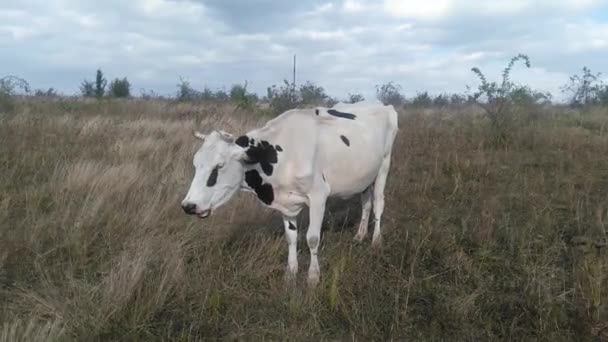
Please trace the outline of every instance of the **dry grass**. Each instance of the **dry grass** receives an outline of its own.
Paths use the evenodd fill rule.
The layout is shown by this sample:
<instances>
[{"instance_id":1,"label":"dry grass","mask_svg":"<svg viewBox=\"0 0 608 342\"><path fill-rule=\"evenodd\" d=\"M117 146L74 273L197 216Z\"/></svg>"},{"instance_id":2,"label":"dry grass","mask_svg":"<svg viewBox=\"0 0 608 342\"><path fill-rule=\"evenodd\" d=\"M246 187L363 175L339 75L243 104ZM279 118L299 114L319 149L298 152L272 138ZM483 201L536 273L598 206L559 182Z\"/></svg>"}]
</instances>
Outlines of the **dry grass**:
<instances>
[{"instance_id":1,"label":"dry grass","mask_svg":"<svg viewBox=\"0 0 608 342\"><path fill-rule=\"evenodd\" d=\"M278 215L262 208L251 195L242 194L207 222L184 216L179 205L192 177L191 158L197 144L191 137L192 128L222 127L237 134L265 120L227 107L202 107L142 101L86 102L67 100L18 103L16 113L0 115L0 341L105 340L297 339L424 340L589 340L608 336L608 262L605 245L608 216L608 144L606 108L579 113L551 107L513 131L511 144L498 148L492 146L487 123L467 109L402 113L393 166L387 190L385 247L379 251L352 242L360 208L357 199L347 202L333 201L327 214L321 252L322 282L315 292L306 291L303 271L295 289L282 282L287 252ZM299 259L304 272L309 258L303 240Z\"/></svg>"}]
</instances>

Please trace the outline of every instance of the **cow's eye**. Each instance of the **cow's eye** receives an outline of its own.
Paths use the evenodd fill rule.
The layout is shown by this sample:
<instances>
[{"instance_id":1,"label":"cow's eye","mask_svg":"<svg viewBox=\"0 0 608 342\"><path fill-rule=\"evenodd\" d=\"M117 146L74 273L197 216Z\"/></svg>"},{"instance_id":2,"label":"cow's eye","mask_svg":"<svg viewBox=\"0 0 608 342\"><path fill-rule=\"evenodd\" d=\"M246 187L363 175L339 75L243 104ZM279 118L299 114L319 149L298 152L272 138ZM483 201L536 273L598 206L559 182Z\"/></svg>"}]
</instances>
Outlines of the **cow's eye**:
<instances>
[{"instance_id":1,"label":"cow's eye","mask_svg":"<svg viewBox=\"0 0 608 342\"><path fill-rule=\"evenodd\" d=\"M216 168L220 169L224 167L225 163L224 162L220 162L222 163L217 164Z\"/></svg>"},{"instance_id":2,"label":"cow's eye","mask_svg":"<svg viewBox=\"0 0 608 342\"><path fill-rule=\"evenodd\" d=\"M210 187L214 186L217 182L218 174L219 167L217 165L212 171L207 181L207 186Z\"/></svg>"}]
</instances>

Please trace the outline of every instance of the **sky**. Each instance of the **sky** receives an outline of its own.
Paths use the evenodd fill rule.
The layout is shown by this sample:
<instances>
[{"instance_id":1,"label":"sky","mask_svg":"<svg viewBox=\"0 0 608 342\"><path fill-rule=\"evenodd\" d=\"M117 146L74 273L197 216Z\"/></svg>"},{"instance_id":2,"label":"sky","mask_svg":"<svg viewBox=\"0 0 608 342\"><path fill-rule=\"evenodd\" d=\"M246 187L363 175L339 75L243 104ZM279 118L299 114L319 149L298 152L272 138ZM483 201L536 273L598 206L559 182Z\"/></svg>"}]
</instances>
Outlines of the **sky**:
<instances>
[{"instance_id":1,"label":"sky","mask_svg":"<svg viewBox=\"0 0 608 342\"><path fill-rule=\"evenodd\" d=\"M340 100L352 92L374 97L376 85L392 81L400 86L407 98L425 90L435 94L446 92L464 92L467 85L474 87L479 83L470 69L476 65L492 80L498 79L502 70L512 56L522 52L530 57L532 66L528 69L521 63L514 68L511 80L560 97L560 87L585 66L596 72L608 73L608 0L497 0L493 1L439 0L298 0L106 0L102 1L70 0L0 0L0 76L16 75L27 80L34 89L54 88L65 94L76 94L83 79L94 80L96 68L101 68L108 79L128 77L137 96L143 88L161 94L175 94L181 76L197 88L230 88L231 84L247 82L249 90L265 96L266 87L292 78L293 54L297 55L296 82L312 81Z\"/></svg>"}]
</instances>

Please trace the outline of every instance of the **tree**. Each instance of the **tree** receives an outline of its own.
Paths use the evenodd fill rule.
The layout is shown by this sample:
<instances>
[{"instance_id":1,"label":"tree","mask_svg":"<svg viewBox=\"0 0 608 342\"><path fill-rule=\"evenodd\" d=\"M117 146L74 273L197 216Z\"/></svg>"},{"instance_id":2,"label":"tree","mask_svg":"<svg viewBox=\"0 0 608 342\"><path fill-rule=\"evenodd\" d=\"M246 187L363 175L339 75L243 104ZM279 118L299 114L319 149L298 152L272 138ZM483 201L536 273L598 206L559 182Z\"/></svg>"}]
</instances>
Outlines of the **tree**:
<instances>
[{"instance_id":1,"label":"tree","mask_svg":"<svg viewBox=\"0 0 608 342\"><path fill-rule=\"evenodd\" d=\"M123 98L130 97L130 87L131 87L130 83L126 77L122 79L117 78L111 82L108 90L109 96L117 98Z\"/></svg>"},{"instance_id":2,"label":"tree","mask_svg":"<svg viewBox=\"0 0 608 342\"><path fill-rule=\"evenodd\" d=\"M601 81L598 80L602 73L593 74L590 69L585 66L583 69L583 73L581 76L577 75L570 76L570 83L561 88L563 93L570 93L570 104L573 106L581 106L595 104L601 102L599 99L602 94L602 90L606 91Z\"/></svg>"},{"instance_id":3,"label":"tree","mask_svg":"<svg viewBox=\"0 0 608 342\"><path fill-rule=\"evenodd\" d=\"M325 92L324 87L318 86L308 80L305 84L301 85L299 91L300 93L301 103L305 105L325 105L329 97Z\"/></svg>"},{"instance_id":4,"label":"tree","mask_svg":"<svg viewBox=\"0 0 608 342\"><path fill-rule=\"evenodd\" d=\"M85 79L81 84L80 86L80 90L83 97L94 97L95 95L94 83Z\"/></svg>"},{"instance_id":5,"label":"tree","mask_svg":"<svg viewBox=\"0 0 608 342\"><path fill-rule=\"evenodd\" d=\"M357 93L353 94L349 93L348 96L347 103L355 103L364 101L365 99L362 94Z\"/></svg>"},{"instance_id":6,"label":"tree","mask_svg":"<svg viewBox=\"0 0 608 342\"><path fill-rule=\"evenodd\" d=\"M99 68L96 73L95 88L95 95L97 98L101 98L104 96L105 92L105 88L107 84L107 82L103 75L102 71Z\"/></svg>"},{"instance_id":7,"label":"tree","mask_svg":"<svg viewBox=\"0 0 608 342\"><path fill-rule=\"evenodd\" d=\"M478 87L478 91L473 94L470 98L472 101L482 107L490 120L494 134L495 142L499 144L504 144L509 138L509 131L512 127L514 120L515 105L530 104L533 103L520 103L525 98L531 98L542 99L543 93L533 93L529 88L515 85L510 79L510 73L514 65L517 61L522 60L527 68L530 68L530 61L527 55L519 54L512 58L502 73L502 81L499 85L497 82L488 82L484 74L476 67L471 69L480 79L481 83Z\"/></svg>"},{"instance_id":8,"label":"tree","mask_svg":"<svg viewBox=\"0 0 608 342\"><path fill-rule=\"evenodd\" d=\"M233 85L230 91L230 97L231 101L237 105L237 108L246 109L250 109L257 101L257 95L253 94L247 92L247 82L243 85L237 84Z\"/></svg>"},{"instance_id":9,"label":"tree","mask_svg":"<svg viewBox=\"0 0 608 342\"><path fill-rule=\"evenodd\" d=\"M286 80L284 80L284 85L279 87L275 85L267 88L267 97L271 111L275 114L279 114L287 110L297 107L299 100L299 95L295 87L290 83Z\"/></svg>"},{"instance_id":10,"label":"tree","mask_svg":"<svg viewBox=\"0 0 608 342\"><path fill-rule=\"evenodd\" d=\"M402 106L405 101L405 97L400 93L401 88L399 85L395 85L392 81L387 83L380 86L376 85L376 92L378 100L382 102L383 104L387 105L389 104L395 106Z\"/></svg>"}]
</instances>

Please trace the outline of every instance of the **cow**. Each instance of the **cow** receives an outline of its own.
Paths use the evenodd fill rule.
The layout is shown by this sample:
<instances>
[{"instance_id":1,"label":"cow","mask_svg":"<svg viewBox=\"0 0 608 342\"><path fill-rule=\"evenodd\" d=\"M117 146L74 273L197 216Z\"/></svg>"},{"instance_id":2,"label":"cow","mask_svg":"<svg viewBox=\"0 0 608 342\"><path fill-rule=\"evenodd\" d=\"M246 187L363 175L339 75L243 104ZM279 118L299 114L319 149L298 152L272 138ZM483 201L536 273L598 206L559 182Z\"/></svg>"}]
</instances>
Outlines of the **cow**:
<instances>
[{"instance_id":1,"label":"cow","mask_svg":"<svg viewBox=\"0 0 608 342\"><path fill-rule=\"evenodd\" d=\"M361 242L366 236L372 204L375 221L371 246L379 246L381 242L381 218L384 207L384 191L390 167L392 147L398 131L398 116L393 106L376 103L364 103L348 104L340 103L330 108L322 107L289 110L269 121L263 126L236 137L222 130L214 130L207 135L197 132L193 134L203 142L193 158L195 173L188 192L181 204L185 213L205 218L232 198L238 190L253 192L264 205L281 213L288 247L286 279L294 279L298 271L297 248L298 229L296 218L305 205L309 208L309 225L305 236L310 252L310 264L308 272L308 284L313 287L319 282L320 274L318 255L323 217L328 197L347 198L360 194L362 199L362 210L360 223L354 239Z\"/></svg>"}]
</instances>

